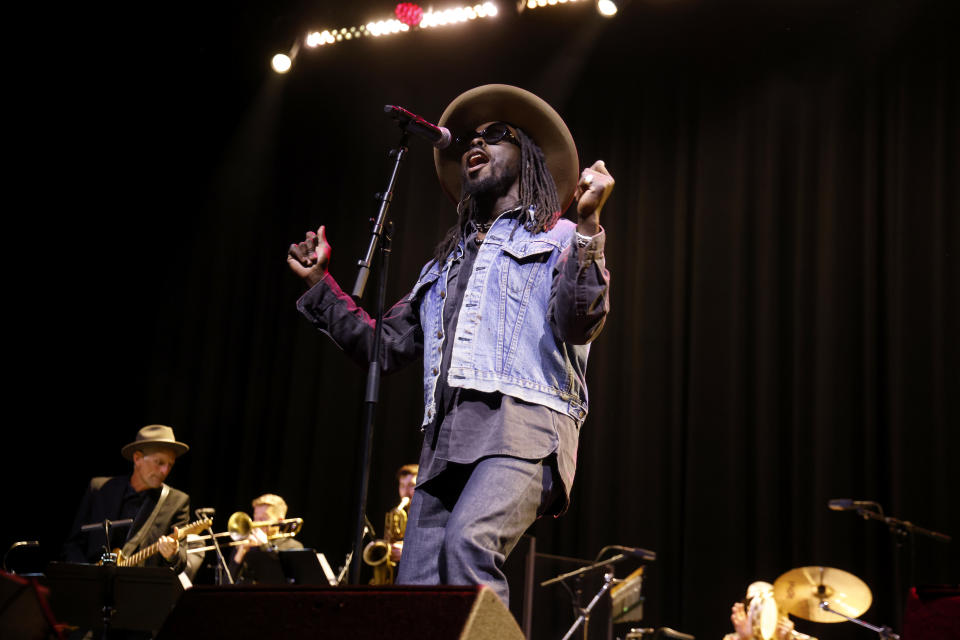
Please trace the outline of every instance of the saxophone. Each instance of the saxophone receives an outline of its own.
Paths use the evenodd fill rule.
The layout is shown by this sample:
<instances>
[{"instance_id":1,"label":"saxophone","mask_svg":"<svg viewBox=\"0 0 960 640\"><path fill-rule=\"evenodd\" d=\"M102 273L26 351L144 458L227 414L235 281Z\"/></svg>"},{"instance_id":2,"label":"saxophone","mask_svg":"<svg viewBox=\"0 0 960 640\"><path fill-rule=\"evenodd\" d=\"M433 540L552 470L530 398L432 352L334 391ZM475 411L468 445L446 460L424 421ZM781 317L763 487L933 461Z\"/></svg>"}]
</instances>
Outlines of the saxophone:
<instances>
[{"instance_id":1,"label":"saxophone","mask_svg":"<svg viewBox=\"0 0 960 640\"><path fill-rule=\"evenodd\" d=\"M374 540L367 544L363 552L363 559L365 563L373 567L374 575L370 581L371 585L386 585L394 583L397 563L390 558L392 543L403 540L407 521L407 515L406 508L410 502L410 498L404 497L397 507L387 512L385 519L385 532L383 538Z\"/></svg>"}]
</instances>

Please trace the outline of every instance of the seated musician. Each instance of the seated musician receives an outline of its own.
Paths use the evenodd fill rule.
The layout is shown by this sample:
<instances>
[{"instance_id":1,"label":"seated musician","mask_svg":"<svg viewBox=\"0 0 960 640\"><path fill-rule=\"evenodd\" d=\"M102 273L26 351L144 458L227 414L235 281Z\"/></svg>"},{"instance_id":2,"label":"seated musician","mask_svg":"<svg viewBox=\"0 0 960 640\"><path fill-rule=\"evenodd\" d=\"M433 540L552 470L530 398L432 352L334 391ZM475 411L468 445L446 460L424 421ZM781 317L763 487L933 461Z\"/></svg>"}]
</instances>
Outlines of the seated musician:
<instances>
[{"instance_id":1,"label":"seated musician","mask_svg":"<svg viewBox=\"0 0 960 640\"><path fill-rule=\"evenodd\" d=\"M255 577L245 561L247 555L253 548L268 551L279 550L304 549L303 544L292 536L282 535L279 526L266 525L252 528L247 538L238 544L230 560L229 569L236 583L255 582ZM272 494L264 494L252 500L253 512L252 520L257 523L274 523L285 519L288 507L284 499L278 495Z\"/></svg>"},{"instance_id":2,"label":"seated musician","mask_svg":"<svg viewBox=\"0 0 960 640\"><path fill-rule=\"evenodd\" d=\"M71 532L62 549L62 559L68 562L98 563L106 553L119 549L121 557L127 557L156 544L156 552L141 562L145 566L168 567L179 573L188 566L185 546L178 543L179 528L189 523L189 495L164 483L178 457L189 450L187 444L176 441L172 427L161 425L148 425L139 430L134 441L121 448L121 455L133 464L132 474L112 477L96 477L91 480L76 513ZM113 527L110 531L110 540L105 540L105 527L81 530L86 525L131 519L133 525Z\"/></svg>"},{"instance_id":3,"label":"seated musician","mask_svg":"<svg viewBox=\"0 0 960 640\"><path fill-rule=\"evenodd\" d=\"M773 600L774 586L768 582L758 581L751 583L748 587L745 600L734 603L731 609L731 622L735 632L724 635L724 640L817 640L807 635L795 631L793 622L788 615L777 610L775 601ZM775 623L765 618L775 617Z\"/></svg>"}]
</instances>

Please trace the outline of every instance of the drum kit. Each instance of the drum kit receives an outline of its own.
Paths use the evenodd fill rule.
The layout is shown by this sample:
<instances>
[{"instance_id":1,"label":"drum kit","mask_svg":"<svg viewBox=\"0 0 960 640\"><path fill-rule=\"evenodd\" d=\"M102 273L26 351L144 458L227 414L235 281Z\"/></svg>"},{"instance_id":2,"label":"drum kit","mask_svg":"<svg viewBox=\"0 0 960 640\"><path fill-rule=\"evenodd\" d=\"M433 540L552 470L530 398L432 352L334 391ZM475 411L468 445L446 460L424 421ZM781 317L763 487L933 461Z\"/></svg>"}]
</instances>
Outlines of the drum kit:
<instances>
[{"instance_id":1,"label":"drum kit","mask_svg":"<svg viewBox=\"0 0 960 640\"><path fill-rule=\"evenodd\" d=\"M866 583L853 574L835 568L819 566L807 566L793 569L779 576L773 584L757 583L767 587L749 592L744 606L756 640L776 640L778 622L789 614L810 621L824 623L853 622L878 633L882 640L899 640L899 636L888 627L876 627L857 618L868 610L872 602L872 593ZM790 636L796 640L803 640L811 637L792 630Z\"/></svg>"}]
</instances>

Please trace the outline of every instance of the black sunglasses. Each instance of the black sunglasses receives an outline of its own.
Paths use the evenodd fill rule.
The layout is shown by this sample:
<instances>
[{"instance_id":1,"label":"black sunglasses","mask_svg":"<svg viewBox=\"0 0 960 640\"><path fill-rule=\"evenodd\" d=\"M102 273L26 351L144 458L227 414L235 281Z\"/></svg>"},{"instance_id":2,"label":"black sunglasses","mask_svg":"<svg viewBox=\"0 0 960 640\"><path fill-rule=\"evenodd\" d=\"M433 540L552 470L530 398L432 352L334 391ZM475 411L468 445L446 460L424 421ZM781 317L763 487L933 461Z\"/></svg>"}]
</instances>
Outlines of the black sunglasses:
<instances>
[{"instance_id":1,"label":"black sunglasses","mask_svg":"<svg viewBox=\"0 0 960 640\"><path fill-rule=\"evenodd\" d=\"M505 139L519 147L520 143L517 137L511 132L508 124L501 122L497 122L489 125L481 131L474 131L456 138L455 143L462 153L468 149L475 138L480 137L489 145L497 144Z\"/></svg>"}]
</instances>

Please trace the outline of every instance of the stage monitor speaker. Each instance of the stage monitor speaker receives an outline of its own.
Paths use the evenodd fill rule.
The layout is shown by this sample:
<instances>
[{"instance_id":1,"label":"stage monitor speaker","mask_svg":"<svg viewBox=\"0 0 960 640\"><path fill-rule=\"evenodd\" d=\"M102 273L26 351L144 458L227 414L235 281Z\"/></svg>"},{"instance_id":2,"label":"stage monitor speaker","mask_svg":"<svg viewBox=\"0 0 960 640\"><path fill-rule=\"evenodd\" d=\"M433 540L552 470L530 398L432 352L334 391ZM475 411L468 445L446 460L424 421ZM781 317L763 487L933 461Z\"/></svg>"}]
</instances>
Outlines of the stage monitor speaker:
<instances>
[{"instance_id":1,"label":"stage monitor speaker","mask_svg":"<svg viewBox=\"0 0 960 640\"><path fill-rule=\"evenodd\" d=\"M34 640L38 638L57 638L52 615L47 602L48 590L34 580L0 571L0 638L7 640Z\"/></svg>"},{"instance_id":2,"label":"stage monitor speaker","mask_svg":"<svg viewBox=\"0 0 960 640\"><path fill-rule=\"evenodd\" d=\"M308 637L314 640L522 640L524 636L518 624L502 601L487 587L346 586L330 587L240 585L227 587L196 586L184 593L158 633L155 640L208 640L213 637L237 638L248 637Z\"/></svg>"}]
</instances>

